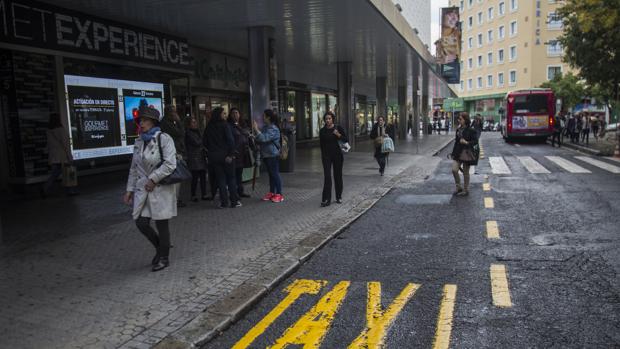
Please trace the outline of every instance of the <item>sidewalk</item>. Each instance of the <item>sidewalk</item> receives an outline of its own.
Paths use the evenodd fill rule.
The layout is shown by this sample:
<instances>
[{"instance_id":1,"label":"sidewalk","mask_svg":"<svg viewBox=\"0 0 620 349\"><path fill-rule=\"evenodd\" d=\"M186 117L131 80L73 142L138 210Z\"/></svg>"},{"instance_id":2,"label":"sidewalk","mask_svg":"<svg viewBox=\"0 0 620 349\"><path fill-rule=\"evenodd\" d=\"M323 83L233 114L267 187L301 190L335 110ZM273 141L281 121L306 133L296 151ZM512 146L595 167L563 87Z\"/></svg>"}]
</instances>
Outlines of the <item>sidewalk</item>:
<instances>
[{"instance_id":1,"label":"sidewalk","mask_svg":"<svg viewBox=\"0 0 620 349\"><path fill-rule=\"evenodd\" d=\"M569 139L565 137L562 146L564 146L581 151L595 155L604 156L612 156L614 152L617 143L616 132L614 131L607 131L604 137L598 138L600 139L595 139L591 133L590 136L589 143L585 144L581 142L577 144L571 143ZM546 141L550 144L550 140Z\"/></svg>"},{"instance_id":2,"label":"sidewalk","mask_svg":"<svg viewBox=\"0 0 620 349\"><path fill-rule=\"evenodd\" d=\"M397 142L397 152L392 154L384 177L378 176L378 167L369 151L357 151L346 155L344 173L344 204L319 208L322 185L322 168L318 149L299 149L294 173L283 173L285 202L279 205L261 202L258 198L267 190L267 177L260 178L254 198L243 200L243 208L218 210L213 202L189 203L171 223L172 238L171 267L159 273L150 272L151 247L134 225L129 210L120 203L125 181L125 173L107 175L96 180L82 180L81 195L71 198L62 197L2 202L2 232L5 243L0 249L0 291L4 296L0 301L0 334L3 348L148 348L193 320L207 308L219 304L247 280L260 277L271 286L291 267L281 261L302 260L341 227L349 223L365 210L396 180L406 180L405 176L424 176L431 166L431 156L451 140L453 135L432 136L419 140L417 156L415 141ZM369 141L358 146L359 150L372 149Z\"/></svg>"}]
</instances>

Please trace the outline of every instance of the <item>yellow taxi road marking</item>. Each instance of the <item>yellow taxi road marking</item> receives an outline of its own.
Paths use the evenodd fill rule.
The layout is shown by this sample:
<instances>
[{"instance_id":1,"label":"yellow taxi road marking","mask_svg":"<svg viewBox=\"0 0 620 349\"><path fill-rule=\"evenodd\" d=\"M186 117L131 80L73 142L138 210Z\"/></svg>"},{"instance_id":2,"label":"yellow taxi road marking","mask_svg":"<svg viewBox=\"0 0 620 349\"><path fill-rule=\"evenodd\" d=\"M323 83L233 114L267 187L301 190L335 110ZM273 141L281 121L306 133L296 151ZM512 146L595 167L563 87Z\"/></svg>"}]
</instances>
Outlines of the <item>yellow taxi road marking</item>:
<instances>
[{"instance_id":1,"label":"yellow taxi road marking","mask_svg":"<svg viewBox=\"0 0 620 349\"><path fill-rule=\"evenodd\" d=\"M508 284L507 273L505 265L499 264L492 264L490 268L490 276L491 280L492 294L493 304L497 307L512 307L511 297Z\"/></svg>"},{"instance_id":2,"label":"yellow taxi road marking","mask_svg":"<svg viewBox=\"0 0 620 349\"><path fill-rule=\"evenodd\" d=\"M323 281L300 279L290 284L285 290L288 294L281 302L258 323L242 338L231 348L234 349L239 349L246 348L272 324L275 320L303 294L318 294L321 289L327 284L327 281Z\"/></svg>"},{"instance_id":3,"label":"yellow taxi road marking","mask_svg":"<svg viewBox=\"0 0 620 349\"><path fill-rule=\"evenodd\" d=\"M444 286L443 295L440 306L440 309L435 336L433 344L433 349L447 349L449 348L452 325L454 308L456 297L457 285L449 284Z\"/></svg>"},{"instance_id":4,"label":"yellow taxi road marking","mask_svg":"<svg viewBox=\"0 0 620 349\"><path fill-rule=\"evenodd\" d=\"M487 237L489 239L497 239L500 237L499 234L499 230L498 225L496 221L487 221L486 223Z\"/></svg>"},{"instance_id":5,"label":"yellow taxi road marking","mask_svg":"<svg viewBox=\"0 0 620 349\"><path fill-rule=\"evenodd\" d=\"M490 191L491 189L490 183L483 183L483 191Z\"/></svg>"},{"instance_id":6,"label":"yellow taxi road marking","mask_svg":"<svg viewBox=\"0 0 620 349\"><path fill-rule=\"evenodd\" d=\"M335 316L347 293L350 281L341 281L330 291L321 298L316 305L305 314L292 326L288 328L280 338L276 340L274 345L267 348L272 349L282 349L292 345L303 345L303 349L318 349L332 323Z\"/></svg>"},{"instance_id":7,"label":"yellow taxi road marking","mask_svg":"<svg viewBox=\"0 0 620 349\"><path fill-rule=\"evenodd\" d=\"M494 208L494 201L492 197L485 197L484 200L484 207L487 208Z\"/></svg>"},{"instance_id":8,"label":"yellow taxi road marking","mask_svg":"<svg viewBox=\"0 0 620 349\"><path fill-rule=\"evenodd\" d=\"M368 282L368 294L366 316L366 327L358 337L349 345L348 349L379 349L384 347L384 340L388 329L406 304L421 285L409 283L394 300L385 311L382 310L381 301L381 284L378 282Z\"/></svg>"}]
</instances>

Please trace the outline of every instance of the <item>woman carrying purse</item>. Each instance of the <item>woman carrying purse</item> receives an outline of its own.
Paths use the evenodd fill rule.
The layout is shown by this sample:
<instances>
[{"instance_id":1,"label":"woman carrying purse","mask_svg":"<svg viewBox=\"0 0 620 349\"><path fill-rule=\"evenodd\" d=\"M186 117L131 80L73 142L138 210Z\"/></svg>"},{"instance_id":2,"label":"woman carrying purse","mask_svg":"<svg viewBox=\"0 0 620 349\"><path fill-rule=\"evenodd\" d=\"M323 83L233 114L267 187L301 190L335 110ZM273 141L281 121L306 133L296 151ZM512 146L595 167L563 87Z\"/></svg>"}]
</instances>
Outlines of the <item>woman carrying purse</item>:
<instances>
[{"instance_id":1,"label":"woman carrying purse","mask_svg":"<svg viewBox=\"0 0 620 349\"><path fill-rule=\"evenodd\" d=\"M458 127L456 131L455 143L450 157L453 159L452 172L455 180L456 190L452 195L461 196L467 196L470 179L469 170L470 172L470 166L478 162L474 150L474 146L478 144L477 131L471 127L471 122L468 113L460 113L457 121L458 123ZM464 187L461 186L460 179L459 170L462 170L464 179Z\"/></svg>"}]
</instances>

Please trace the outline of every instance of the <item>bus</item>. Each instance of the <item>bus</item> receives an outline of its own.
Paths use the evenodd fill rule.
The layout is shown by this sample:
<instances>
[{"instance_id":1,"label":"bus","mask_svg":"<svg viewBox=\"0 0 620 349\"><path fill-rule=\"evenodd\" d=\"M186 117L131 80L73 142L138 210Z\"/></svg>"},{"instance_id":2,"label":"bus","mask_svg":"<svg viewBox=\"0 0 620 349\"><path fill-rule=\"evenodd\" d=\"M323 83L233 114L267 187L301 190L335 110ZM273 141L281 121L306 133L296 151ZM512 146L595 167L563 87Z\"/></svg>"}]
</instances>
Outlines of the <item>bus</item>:
<instances>
[{"instance_id":1,"label":"bus","mask_svg":"<svg viewBox=\"0 0 620 349\"><path fill-rule=\"evenodd\" d=\"M543 140L553 133L555 110L555 97L551 89L536 88L512 91L507 93L505 99L505 112L500 112L501 133L505 141L510 141L516 138L535 138Z\"/></svg>"}]
</instances>

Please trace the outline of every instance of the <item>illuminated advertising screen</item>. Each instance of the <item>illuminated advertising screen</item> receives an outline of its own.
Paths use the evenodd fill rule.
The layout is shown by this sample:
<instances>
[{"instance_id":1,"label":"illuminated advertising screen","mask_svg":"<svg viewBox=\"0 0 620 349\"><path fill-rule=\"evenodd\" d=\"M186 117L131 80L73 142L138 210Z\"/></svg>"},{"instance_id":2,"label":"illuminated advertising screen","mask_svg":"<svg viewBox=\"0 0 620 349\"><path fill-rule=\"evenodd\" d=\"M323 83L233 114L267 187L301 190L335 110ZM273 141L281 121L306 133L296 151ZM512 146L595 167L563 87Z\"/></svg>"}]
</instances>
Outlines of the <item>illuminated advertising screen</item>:
<instances>
[{"instance_id":1,"label":"illuminated advertising screen","mask_svg":"<svg viewBox=\"0 0 620 349\"><path fill-rule=\"evenodd\" d=\"M163 116L163 84L89 77L65 75L65 87L66 91L72 152L74 159L78 160L128 154L132 153L132 147L138 135L137 112L140 106L151 106L157 109Z\"/></svg>"}]
</instances>

